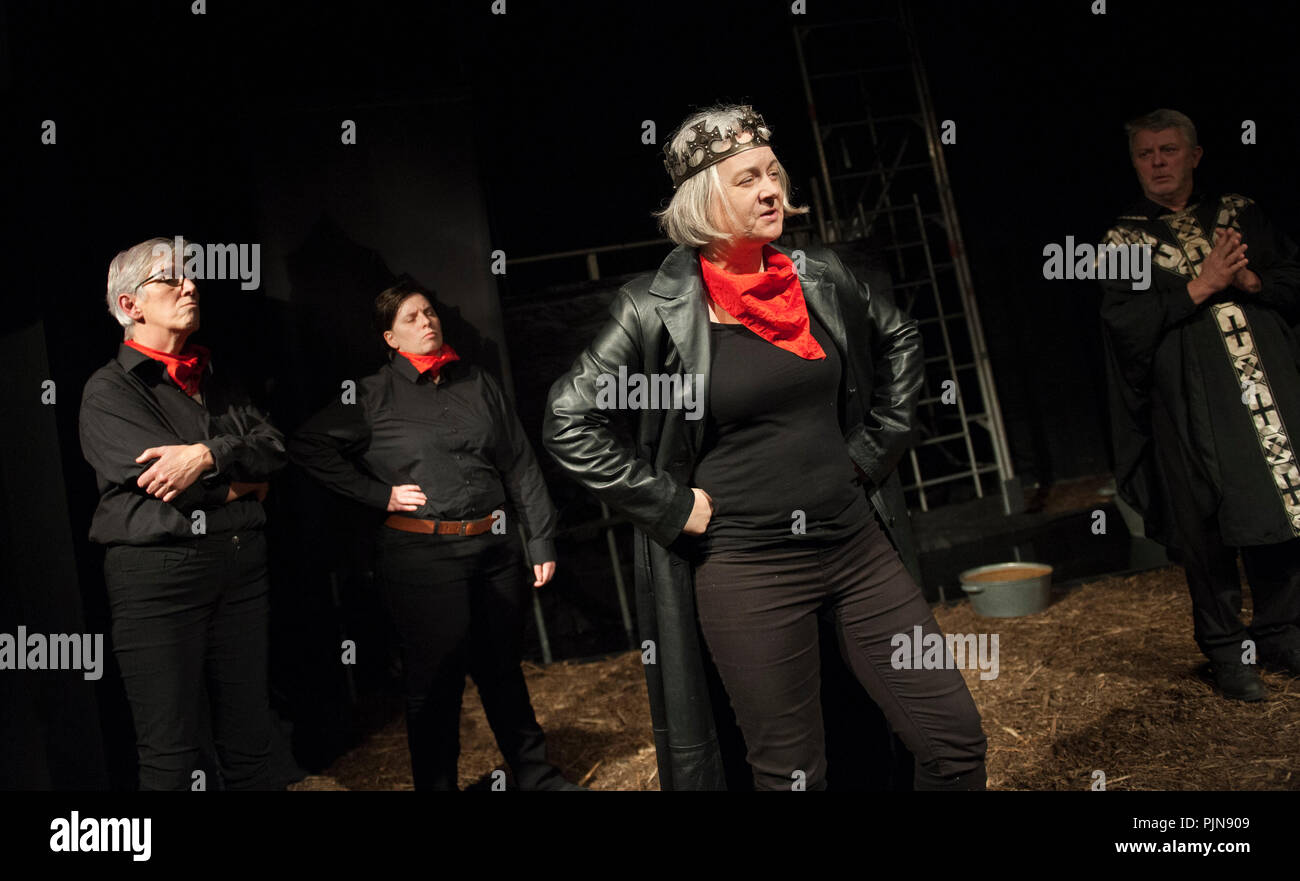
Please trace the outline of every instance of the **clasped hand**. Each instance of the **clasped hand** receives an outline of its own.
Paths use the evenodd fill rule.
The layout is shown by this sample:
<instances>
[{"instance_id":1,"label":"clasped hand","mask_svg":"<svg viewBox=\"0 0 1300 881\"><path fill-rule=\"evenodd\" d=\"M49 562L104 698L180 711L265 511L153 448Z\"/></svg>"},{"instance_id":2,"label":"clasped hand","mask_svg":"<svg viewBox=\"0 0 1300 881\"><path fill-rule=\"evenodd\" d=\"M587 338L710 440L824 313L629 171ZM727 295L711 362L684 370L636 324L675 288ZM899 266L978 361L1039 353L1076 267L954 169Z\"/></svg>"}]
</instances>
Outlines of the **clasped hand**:
<instances>
[{"instance_id":1,"label":"clasped hand","mask_svg":"<svg viewBox=\"0 0 1300 881\"><path fill-rule=\"evenodd\" d=\"M1257 274L1248 268L1249 261L1246 256L1247 245L1238 231L1227 228L1218 228L1215 232L1215 243L1213 249L1201 265L1198 277L1188 284L1188 294L1198 305L1229 286L1234 286L1248 293L1257 293L1263 285Z\"/></svg>"}]
</instances>

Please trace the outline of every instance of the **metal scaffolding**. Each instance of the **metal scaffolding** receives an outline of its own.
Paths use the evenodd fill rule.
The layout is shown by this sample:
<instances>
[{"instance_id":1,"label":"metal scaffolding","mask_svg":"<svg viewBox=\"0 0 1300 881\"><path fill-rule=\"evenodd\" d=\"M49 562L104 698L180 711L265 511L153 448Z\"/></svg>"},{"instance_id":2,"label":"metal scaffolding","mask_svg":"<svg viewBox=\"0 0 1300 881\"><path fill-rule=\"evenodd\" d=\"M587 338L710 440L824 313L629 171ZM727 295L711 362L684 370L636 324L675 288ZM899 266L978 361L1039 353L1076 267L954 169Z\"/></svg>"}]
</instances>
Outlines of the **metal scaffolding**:
<instances>
[{"instance_id":1,"label":"metal scaffolding","mask_svg":"<svg viewBox=\"0 0 1300 881\"><path fill-rule=\"evenodd\" d=\"M826 243L859 241L886 262L899 301L920 323L927 353L925 386L918 410L921 436L908 456L913 478L903 485L924 512L930 508L935 487L968 480L976 498L986 495L986 475L995 475L1006 513L1022 510L1023 500L1014 472L944 155L943 130L955 133L955 124L943 124L936 118L908 4L900 2L890 15L795 26L794 41L815 142L819 176L811 181L816 226ZM947 250L937 260L930 243L943 242Z\"/></svg>"}]
</instances>

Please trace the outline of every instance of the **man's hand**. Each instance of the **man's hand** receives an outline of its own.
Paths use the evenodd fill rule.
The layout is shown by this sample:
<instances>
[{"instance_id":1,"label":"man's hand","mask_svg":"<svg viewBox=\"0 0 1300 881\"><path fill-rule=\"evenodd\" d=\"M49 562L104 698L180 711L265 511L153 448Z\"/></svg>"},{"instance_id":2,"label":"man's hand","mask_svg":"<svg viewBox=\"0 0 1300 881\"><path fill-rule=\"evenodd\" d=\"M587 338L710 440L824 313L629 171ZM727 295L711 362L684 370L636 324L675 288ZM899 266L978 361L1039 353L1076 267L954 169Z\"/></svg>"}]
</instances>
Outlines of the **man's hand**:
<instances>
[{"instance_id":1,"label":"man's hand","mask_svg":"<svg viewBox=\"0 0 1300 881\"><path fill-rule=\"evenodd\" d=\"M189 488L204 471L214 467L214 460L210 451L203 443L187 445L170 445L146 449L135 459L135 463L143 463L151 459L158 459L140 475L136 483L149 494L169 503L179 493Z\"/></svg>"},{"instance_id":2,"label":"man's hand","mask_svg":"<svg viewBox=\"0 0 1300 881\"><path fill-rule=\"evenodd\" d=\"M1215 232L1215 245L1211 252L1202 263L1199 276L1187 284L1188 295L1198 305L1235 282L1239 274L1246 270L1248 262L1245 256L1247 246L1242 240L1240 233L1231 229L1218 228Z\"/></svg>"},{"instance_id":3,"label":"man's hand","mask_svg":"<svg viewBox=\"0 0 1300 881\"><path fill-rule=\"evenodd\" d=\"M412 512L417 510L426 503L427 499L418 485L401 485L391 487L390 497L387 508L388 512Z\"/></svg>"},{"instance_id":4,"label":"man's hand","mask_svg":"<svg viewBox=\"0 0 1300 881\"><path fill-rule=\"evenodd\" d=\"M232 481L229 485L227 496L225 502L229 503L249 493L255 493L258 501L264 501L269 490L269 482L261 482L255 483Z\"/></svg>"},{"instance_id":5,"label":"man's hand","mask_svg":"<svg viewBox=\"0 0 1300 881\"><path fill-rule=\"evenodd\" d=\"M1247 293L1258 293L1262 288L1262 281L1256 273L1247 268L1242 268L1234 277L1233 282L1233 286Z\"/></svg>"},{"instance_id":6,"label":"man's hand","mask_svg":"<svg viewBox=\"0 0 1300 881\"><path fill-rule=\"evenodd\" d=\"M533 569L535 577L534 588L540 588L551 580L556 570L556 565L555 561L547 561L540 564L534 564Z\"/></svg>"},{"instance_id":7,"label":"man's hand","mask_svg":"<svg viewBox=\"0 0 1300 881\"><path fill-rule=\"evenodd\" d=\"M704 533L714 510L713 500L709 494L700 488L691 488L696 498L690 515L683 529L684 533L690 535L700 535Z\"/></svg>"}]
</instances>

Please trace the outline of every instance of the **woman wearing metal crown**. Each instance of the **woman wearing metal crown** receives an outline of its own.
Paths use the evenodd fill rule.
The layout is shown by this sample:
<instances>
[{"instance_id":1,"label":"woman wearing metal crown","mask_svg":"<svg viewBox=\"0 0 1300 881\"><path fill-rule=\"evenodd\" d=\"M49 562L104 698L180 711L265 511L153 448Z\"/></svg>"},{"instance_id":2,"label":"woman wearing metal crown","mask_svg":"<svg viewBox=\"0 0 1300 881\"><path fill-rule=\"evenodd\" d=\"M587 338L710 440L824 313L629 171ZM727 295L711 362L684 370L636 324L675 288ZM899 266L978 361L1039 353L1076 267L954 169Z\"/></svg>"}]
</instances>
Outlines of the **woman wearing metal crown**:
<instances>
[{"instance_id":1,"label":"woman wearing metal crown","mask_svg":"<svg viewBox=\"0 0 1300 881\"><path fill-rule=\"evenodd\" d=\"M915 756L917 789L981 789L985 783L985 740L977 710L958 670L893 668L891 636L939 629L890 538L897 518L907 518L894 468L910 441L923 368L918 328L884 295L857 282L832 251L808 250L798 272L787 252L771 246L794 208L787 176L770 147L770 129L749 106L719 106L691 115L671 138L664 152L675 192L659 223L678 246L657 270L625 285L611 306L612 319L551 391L543 440L548 450L575 479L635 523L639 623L655 650L655 663L645 665L663 789L720 788L738 782L723 769L728 700L741 730L754 785L760 789L824 789L827 779L818 639L818 616L832 616L840 656ZM682 409L605 410L595 401L598 377L625 367L631 373L704 375L704 419L687 420ZM706 647L725 688L725 699L711 687ZM615 421L625 424L633 443L620 442Z\"/></svg>"}]
</instances>

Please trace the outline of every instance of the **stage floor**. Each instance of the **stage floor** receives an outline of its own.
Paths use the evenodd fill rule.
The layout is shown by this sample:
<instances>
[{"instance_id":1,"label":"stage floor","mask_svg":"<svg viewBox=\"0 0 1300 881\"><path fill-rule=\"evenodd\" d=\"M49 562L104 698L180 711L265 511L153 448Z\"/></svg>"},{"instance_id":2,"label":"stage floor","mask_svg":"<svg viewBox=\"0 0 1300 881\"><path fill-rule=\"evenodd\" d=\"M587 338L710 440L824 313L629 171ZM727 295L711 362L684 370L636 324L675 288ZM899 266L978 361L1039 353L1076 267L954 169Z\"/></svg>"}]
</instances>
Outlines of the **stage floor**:
<instances>
[{"instance_id":1,"label":"stage floor","mask_svg":"<svg viewBox=\"0 0 1300 881\"><path fill-rule=\"evenodd\" d=\"M1251 705L1215 697L1200 670L1203 661L1191 637L1190 602L1180 568L1166 567L1126 576L1107 577L1057 590L1049 610L1017 620L976 617L968 603L934 609L941 628L948 634L998 634L998 677L981 681L979 669L964 670L989 740L988 772L990 789L1088 790L1095 770L1104 772L1107 789L1160 790L1300 790L1300 680L1265 673L1270 699ZM640 655L627 652L592 661L524 666L538 717L547 732L551 755L570 779L598 790L659 789ZM404 724L396 703L387 722L322 772L294 785L294 789L410 789L411 783ZM473 684L469 684L462 719L461 787L487 788L492 770L502 766Z\"/></svg>"}]
</instances>

